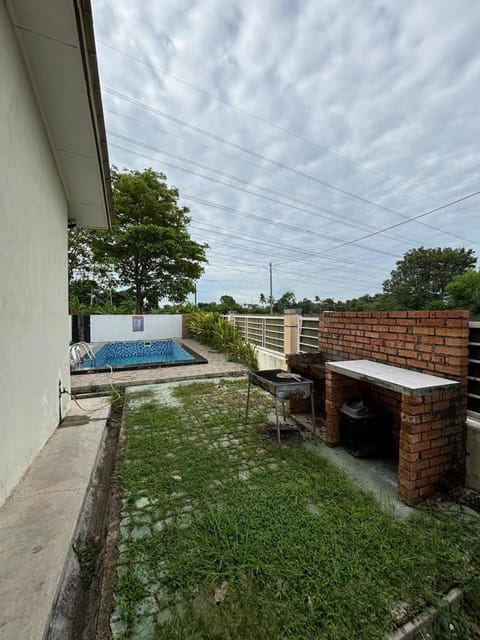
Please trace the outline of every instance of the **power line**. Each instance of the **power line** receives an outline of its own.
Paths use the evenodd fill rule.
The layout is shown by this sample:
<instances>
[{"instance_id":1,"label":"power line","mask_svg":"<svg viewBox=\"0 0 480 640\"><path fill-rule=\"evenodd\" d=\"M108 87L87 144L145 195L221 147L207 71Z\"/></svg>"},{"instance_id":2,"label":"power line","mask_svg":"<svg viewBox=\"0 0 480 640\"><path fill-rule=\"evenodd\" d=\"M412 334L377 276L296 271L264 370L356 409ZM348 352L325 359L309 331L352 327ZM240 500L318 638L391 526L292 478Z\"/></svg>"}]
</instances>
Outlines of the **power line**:
<instances>
[{"instance_id":1,"label":"power line","mask_svg":"<svg viewBox=\"0 0 480 640\"><path fill-rule=\"evenodd\" d=\"M405 219L409 217L394 210L384 206L325 181L298 170L283 163L267 157L257 152L227 140L213 133L159 110L109 87L104 87L104 91L116 97L169 120L187 127L217 141L272 164L277 167L287 171L332 190L345 196L384 211L398 216ZM465 242L472 242L451 232L440 229L424 223L418 223L427 227L455 237Z\"/></svg>"},{"instance_id":2,"label":"power line","mask_svg":"<svg viewBox=\"0 0 480 640\"><path fill-rule=\"evenodd\" d=\"M281 274L312 281L318 283L318 277L310 275L304 271L283 270L276 268L276 272ZM227 259L229 261L245 266L245 257L234 256L215 251L210 251L214 256ZM365 282L365 278L373 278L374 274L365 274L364 278L360 273L352 275L349 271L348 281L352 281ZM252 269L266 268L265 263L252 263L250 270L240 269L236 270L252 274ZM338 277L337 271L342 269L335 269L336 281L343 282L342 277ZM265 256L267 260L269 254L264 254L258 251L250 250L250 253L258 253ZM221 268L226 265L214 265L209 262L209 266ZM376 279L372 279L371 282L377 281ZM360 276L360 279L356 278L356 275ZM218 243L222 245L226 243Z\"/></svg>"},{"instance_id":3,"label":"power line","mask_svg":"<svg viewBox=\"0 0 480 640\"><path fill-rule=\"evenodd\" d=\"M134 154L139 157L143 157L147 159L162 163L162 164L202 178L214 183L242 192L289 207L293 209L301 210L312 215L315 215L311 212L303 210L298 207L284 203L269 197L227 183L183 167L174 164L164 160L160 160L151 156L111 143L110 146L126 152L130 154ZM395 257L392 253L371 247L362 245L358 245L359 248L372 252ZM331 240L335 242L341 242L344 240L316 232L315 235L324 239Z\"/></svg>"},{"instance_id":4,"label":"power line","mask_svg":"<svg viewBox=\"0 0 480 640\"><path fill-rule=\"evenodd\" d=\"M456 200L413 217L385 228L353 240L344 242L334 247L322 251L315 254L317 256L325 254L326 252L355 244L362 240L382 233L383 231L398 227L415 221L420 218L424 217L459 203L480 194L480 190ZM208 177L170 163L163 161L163 164L203 177L211 181L238 189L239 188ZM136 155L155 161L159 160L144 154L138 153L115 144L111 143L112 146L128 153L136 153ZM360 245L356 245L360 248L363 248L385 254L391 258L392 254ZM296 262L301 261L292 259L287 262ZM281 263L286 265L286 262Z\"/></svg>"},{"instance_id":5,"label":"power line","mask_svg":"<svg viewBox=\"0 0 480 640\"><path fill-rule=\"evenodd\" d=\"M361 162L352 159L344 155L334 151L320 144L281 126L264 117L258 115L222 98L211 93L193 84L165 71L154 65L115 47L103 41L99 40L99 44L152 69L163 75L196 91L216 101L240 112L281 132L310 145L332 156L350 163L360 168L373 175L386 180L394 180L398 179L371 169ZM412 186L407 183L403 188L414 189L430 198L431 196Z\"/></svg>"},{"instance_id":6,"label":"power line","mask_svg":"<svg viewBox=\"0 0 480 640\"><path fill-rule=\"evenodd\" d=\"M194 196L183 193L180 198L206 205L210 207L216 209L251 219L264 223L294 231L309 236L317 236L323 239L323 235L311 230L302 228L279 221L261 217L251 213L236 209L227 205L223 205L216 203ZM339 258L332 256L325 256L325 259L333 260L333 261L368 267L366 263L361 262L351 259Z\"/></svg>"},{"instance_id":7,"label":"power line","mask_svg":"<svg viewBox=\"0 0 480 640\"><path fill-rule=\"evenodd\" d=\"M216 244L241 250L248 254L258 254L266 257L264 258L278 257L283 258L283 256L279 256L279 254L257 250L256 249L241 247L234 244L216 240ZM358 276L363 279L368 278L374 278L374 273L357 272L352 275L351 271L347 271L337 267L329 266L324 269L335 269L335 274L339 271L345 271L349 274L349 278L354 279ZM290 271L289 273L300 276L305 275L305 271ZM291 261L287 259L283 262L277 264L285 264Z\"/></svg>"},{"instance_id":8,"label":"power line","mask_svg":"<svg viewBox=\"0 0 480 640\"><path fill-rule=\"evenodd\" d=\"M409 220L391 225L383 229L385 230L389 230L416 220L427 216L455 205L459 203L480 195L480 191L476 191L460 198L415 216ZM318 253L317 256L327 251L334 250L354 244L358 241L371 237L374 235L378 235L383 230L380 230L374 233L370 234L357 239L345 242L337 246ZM300 260L291 260L288 262L295 262Z\"/></svg>"},{"instance_id":9,"label":"power line","mask_svg":"<svg viewBox=\"0 0 480 640\"><path fill-rule=\"evenodd\" d=\"M152 146L132 138L110 131L110 135L131 143L139 145L164 155L178 159L240 183L248 186L252 185L257 189L271 194L320 212L323 214L316 214L310 211L306 211L307 213L353 228L370 231L375 230L365 224L360 225L353 223L349 217L324 207L320 207L291 196L252 182L240 179L239 177L224 173L218 170L199 163L157 147ZM418 245L417 241L410 238L386 235L387 238L410 245ZM156 127L150 124L123 114L106 109L117 115L151 128L157 131ZM206 145L193 140L194 143L211 150L216 153L221 153L229 157L234 157L220 150L220 152L209 145ZM248 160L250 165L261 168L264 171L273 172L267 167L263 166ZM184 136L168 132L160 127L160 131L177 138L183 138Z\"/></svg>"},{"instance_id":10,"label":"power line","mask_svg":"<svg viewBox=\"0 0 480 640\"><path fill-rule=\"evenodd\" d=\"M249 235L242 232L240 237L238 232L234 229L223 227L224 229L228 229L228 231L220 231L217 226L206 223L202 221L203 222L192 222L190 226L199 227L207 227L207 232L212 234L236 238L257 244L261 244L267 246L271 246L285 249L290 251L299 252L309 256L315 256L315 251L310 250L310 251L299 247L288 245L279 244L278 242L270 242L263 240L258 240L256 236ZM349 260L335 259L336 260L343 263L362 266L369 269L373 268L366 263L354 262ZM231 234L227 232L231 230Z\"/></svg>"},{"instance_id":11,"label":"power line","mask_svg":"<svg viewBox=\"0 0 480 640\"><path fill-rule=\"evenodd\" d=\"M323 265L322 269L327 271L334 270L335 273L340 272L348 273L350 278L359 275L369 277L375 276L375 272L356 271L352 274L351 269L347 269L334 265ZM243 247L227 242L216 239L214 240L217 245L222 245L231 248L236 248L242 251L252 252L253 250L249 247ZM285 258L288 263L290 263L289 256L279 256L279 254L264 250L261 252L256 250L255 253L261 253L261 255L265 255L266 258L277 257ZM254 241L248 240L249 244ZM214 232L208 231L206 233L212 233ZM300 275L300 271L296 273Z\"/></svg>"},{"instance_id":12,"label":"power line","mask_svg":"<svg viewBox=\"0 0 480 640\"><path fill-rule=\"evenodd\" d=\"M216 149L212 146L201 142L195 138L187 135L184 133L174 133L158 126L133 117L116 111L106 107L105 106L104 111L144 126L171 137L190 142L203 148L214 152L217 154L219 153L229 158L236 160L239 158L232 153L228 153L223 150ZM248 160L249 165L259 168L269 173L274 173L275 170L255 162Z\"/></svg>"}]
</instances>

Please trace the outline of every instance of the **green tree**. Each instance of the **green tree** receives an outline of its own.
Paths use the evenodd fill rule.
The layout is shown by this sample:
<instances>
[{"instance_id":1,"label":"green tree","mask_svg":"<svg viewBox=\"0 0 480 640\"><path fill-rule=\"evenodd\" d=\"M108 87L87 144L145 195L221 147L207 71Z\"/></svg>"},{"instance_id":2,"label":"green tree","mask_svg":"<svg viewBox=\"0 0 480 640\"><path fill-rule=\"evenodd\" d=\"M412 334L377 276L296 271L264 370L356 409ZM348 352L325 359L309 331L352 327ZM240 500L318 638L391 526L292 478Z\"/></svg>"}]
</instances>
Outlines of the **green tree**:
<instances>
[{"instance_id":1,"label":"green tree","mask_svg":"<svg viewBox=\"0 0 480 640\"><path fill-rule=\"evenodd\" d=\"M447 284L446 289L448 296L448 305L454 308L468 309L474 314L480 314L480 272L473 270L469 270L464 273L456 276Z\"/></svg>"},{"instance_id":2,"label":"green tree","mask_svg":"<svg viewBox=\"0 0 480 640\"><path fill-rule=\"evenodd\" d=\"M220 300L219 309L220 313L226 313L229 311L242 311L242 306L230 295L221 295Z\"/></svg>"},{"instance_id":3,"label":"green tree","mask_svg":"<svg viewBox=\"0 0 480 640\"><path fill-rule=\"evenodd\" d=\"M73 313L75 309L81 308L86 308L92 305L94 298L101 296L101 281L104 274L98 269L94 269L94 261L90 243L91 235L91 231L75 228L68 231L68 269L69 303L70 311Z\"/></svg>"},{"instance_id":4,"label":"green tree","mask_svg":"<svg viewBox=\"0 0 480 640\"><path fill-rule=\"evenodd\" d=\"M149 311L158 307L158 300L168 298L173 302L179 303L184 301L189 293L194 291L196 281L204 271L206 245L199 244L191 239L188 230L190 220L188 208L178 206L179 190L167 185L165 175L149 168L142 171L134 170L119 171L114 167L112 171L113 198L115 217L111 232L96 231L90 235L90 245L95 263L114 273L118 284L132 288L134 293L136 313L143 313L147 304Z\"/></svg>"},{"instance_id":5,"label":"green tree","mask_svg":"<svg viewBox=\"0 0 480 640\"><path fill-rule=\"evenodd\" d=\"M446 285L456 276L475 266L476 260L473 250L469 249L438 248L428 249L422 247L408 251L398 263L396 269L391 272L390 278L383 283L384 293L388 295L393 307L408 309L422 309L438 305L446 302Z\"/></svg>"},{"instance_id":6,"label":"green tree","mask_svg":"<svg viewBox=\"0 0 480 640\"><path fill-rule=\"evenodd\" d=\"M282 313L285 309L289 308L293 308L297 305L295 295L292 291L286 291L283 295L274 302L274 311L278 313Z\"/></svg>"},{"instance_id":7,"label":"green tree","mask_svg":"<svg viewBox=\"0 0 480 640\"><path fill-rule=\"evenodd\" d=\"M312 315L317 312L318 306L308 298L304 297L302 300L297 302L297 306L301 309L302 315Z\"/></svg>"}]
</instances>

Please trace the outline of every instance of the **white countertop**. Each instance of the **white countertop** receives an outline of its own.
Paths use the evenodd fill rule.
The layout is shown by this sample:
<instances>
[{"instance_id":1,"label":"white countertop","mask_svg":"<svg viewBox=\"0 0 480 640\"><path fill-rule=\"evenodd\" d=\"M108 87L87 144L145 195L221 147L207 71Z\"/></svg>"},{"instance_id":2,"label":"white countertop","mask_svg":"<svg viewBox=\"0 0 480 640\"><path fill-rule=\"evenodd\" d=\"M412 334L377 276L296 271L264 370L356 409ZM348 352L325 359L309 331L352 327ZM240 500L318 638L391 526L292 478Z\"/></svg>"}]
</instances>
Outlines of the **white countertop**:
<instances>
[{"instance_id":1,"label":"white countertop","mask_svg":"<svg viewBox=\"0 0 480 640\"><path fill-rule=\"evenodd\" d=\"M457 381L421 373L368 360L350 360L346 361L331 361L326 363L326 368L332 371L355 379L362 380L409 395L421 395L431 393L437 390L449 388L459 384Z\"/></svg>"}]
</instances>

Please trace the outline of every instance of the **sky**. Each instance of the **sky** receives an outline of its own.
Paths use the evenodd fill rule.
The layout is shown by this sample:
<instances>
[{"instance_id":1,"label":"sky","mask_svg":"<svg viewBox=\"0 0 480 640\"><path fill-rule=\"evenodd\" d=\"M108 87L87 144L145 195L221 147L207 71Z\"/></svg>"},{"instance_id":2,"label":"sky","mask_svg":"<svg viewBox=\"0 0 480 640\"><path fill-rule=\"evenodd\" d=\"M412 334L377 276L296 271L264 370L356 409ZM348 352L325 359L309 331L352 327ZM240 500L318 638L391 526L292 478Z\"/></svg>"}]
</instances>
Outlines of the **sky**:
<instances>
[{"instance_id":1,"label":"sky","mask_svg":"<svg viewBox=\"0 0 480 640\"><path fill-rule=\"evenodd\" d=\"M258 303L259 293L269 294L269 262L272 266L274 298L291 289L297 297L345 299L381 291L383 282L407 250L417 247L469 247L480 255L480 199L478 195L413 221L408 220L480 190L480 3L476 0L405 0L401 2L316 0L93 0L97 50L111 163L130 170L151 167L166 174L168 183L179 188L181 205L190 207L192 238L208 244L208 265L197 285L198 301L207 302L229 294L244 303Z\"/></svg>"}]
</instances>

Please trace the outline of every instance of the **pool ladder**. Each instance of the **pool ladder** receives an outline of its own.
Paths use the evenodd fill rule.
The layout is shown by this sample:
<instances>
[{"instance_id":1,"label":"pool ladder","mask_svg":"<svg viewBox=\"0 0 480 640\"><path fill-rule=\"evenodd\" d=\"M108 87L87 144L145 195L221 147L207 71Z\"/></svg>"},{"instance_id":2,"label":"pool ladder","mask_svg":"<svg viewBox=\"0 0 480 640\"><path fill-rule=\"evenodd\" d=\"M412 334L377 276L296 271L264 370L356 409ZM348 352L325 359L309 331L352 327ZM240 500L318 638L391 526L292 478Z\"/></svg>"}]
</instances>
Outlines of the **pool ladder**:
<instances>
[{"instance_id":1,"label":"pool ladder","mask_svg":"<svg viewBox=\"0 0 480 640\"><path fill-rule=\"evenodd\" d=\"M84 360L95 360L95 355L91 347L88 343L84 342L73 343L69 348L70 358L71 367L75 368L79 367Z\"/></svg>"}]
</instances>

